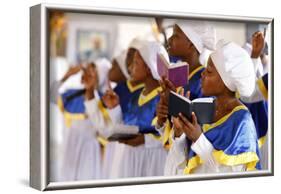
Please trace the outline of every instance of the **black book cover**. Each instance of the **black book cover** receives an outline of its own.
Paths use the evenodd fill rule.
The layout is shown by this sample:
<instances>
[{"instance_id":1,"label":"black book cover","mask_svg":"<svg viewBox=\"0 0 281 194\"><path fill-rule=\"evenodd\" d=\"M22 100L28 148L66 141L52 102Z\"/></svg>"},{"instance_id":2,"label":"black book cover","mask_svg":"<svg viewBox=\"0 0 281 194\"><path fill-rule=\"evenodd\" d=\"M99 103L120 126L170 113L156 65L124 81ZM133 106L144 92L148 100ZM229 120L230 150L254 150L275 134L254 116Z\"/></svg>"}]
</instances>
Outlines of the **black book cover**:
<instances>
[{"instance_id":1,"label":"black book cover","mask_svg":"<svg viewBox=\"0 0 281 194\"><path fill-rule=\"evenodd\" d=\"M179 113L181 113L190 121L192 121L192 118L191 113L194 112L197 118L199 124L208 124L212 123L214 119L215 107L215 102L213 98L201 98L195 99L191 102L189 99L174 92L170 92L169 99L168 111L170 116L178 117Z\"/></svg>"},{"instance_id":2,"label":"black book cover","mask_svg":"<svg viewBox=\"0 0 281 194\"><path fill-rule=\"evenodd\" d=\"M108 139L110 141L115 141L124 140L128 140L134 138L138 136L138 134L126 134L119 133L111 135Z\"/></svg>"}]
</instances>

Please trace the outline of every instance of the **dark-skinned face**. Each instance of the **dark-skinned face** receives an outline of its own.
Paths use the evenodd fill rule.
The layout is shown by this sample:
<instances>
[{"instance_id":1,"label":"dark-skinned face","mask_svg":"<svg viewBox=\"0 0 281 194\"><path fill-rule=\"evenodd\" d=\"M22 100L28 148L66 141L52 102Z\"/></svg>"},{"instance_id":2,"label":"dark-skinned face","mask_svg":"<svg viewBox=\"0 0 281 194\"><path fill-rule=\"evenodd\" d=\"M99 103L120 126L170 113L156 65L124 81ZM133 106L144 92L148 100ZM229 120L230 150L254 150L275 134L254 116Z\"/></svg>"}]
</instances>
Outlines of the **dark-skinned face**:
<instances>
[{"instance_id":1,"label":"dark-skinned face","mask_svg":"<svg viewBox=\"0 0 281 194\"><path fill-rule=\"evenodd\" d=\"M170 56L178 57L187 59L189 64L193 64L194 63L193 61L194 55L198 52L192 43L180 28L176 23L173 28L173 32L172 36L168 39L168 47L167 49Z\"/></svg>"},{"instance_id":2,"label":"dark-skinned face","mask_svg":"<svg viewBox=\"0 0 281 194\"><path fill-rule=\"evenodd\" d=\"M133 48L129 48L127 53L126 60L126 64L128 71L129 75L131 75L132 70L132 66L134 55L136 51L137 50Z\"/></svg>"},{"instance_id":3,"label":"dark-skinned face","mask_svg":"<svg viewBox=\"0 0 281 194\"><path fill-rule=\"evenodd\" d=\"M109 71L108 77L109 75L109 80L115 82L119 82L125 80L126 80L126 78L123 74L121 70L119 64L118 66L118 62L114 59L112 62L112 67Z\"/></svg>"},{"instance_id":4,"label":"dark-skinned face","mask_svg":"<svg viewBox=\"0 0 281 194\"><path fill-rule=\"evenodd\" d=\"M217 96L222 94L223 92L223 91L227 89L217 70L216 69L214 64L210 57L208 61L208 63L207 68L203 71L201 75L202 79L202 91L203 95L208 96Z\"/></svg>"},{"instance_id":5,"label":"dark-skinned face","mask_svg":"<svg viewBox=\"0 0 281 194\"><path fill-rule=\"evenodd\" d=\"M146 64L138 51L136 51L133 58L132 66L131 70L132 81L137 81L144 82L148 76L151 76L150 70Z\"/></svg>"},{"instance_id":6,"label":"dark-skinned face","mask_svg":"<svg viewBox=\"0 0 281 194\"><path fill-rule=\"evenodd\" d=\"M82 79L82 83L84 84L86 88L89 88L93 86L97 86L98 84L98 76L96 68L97 67L93 64L88 64L86 68L83 71Z\"/></svg>"}]
</instances>

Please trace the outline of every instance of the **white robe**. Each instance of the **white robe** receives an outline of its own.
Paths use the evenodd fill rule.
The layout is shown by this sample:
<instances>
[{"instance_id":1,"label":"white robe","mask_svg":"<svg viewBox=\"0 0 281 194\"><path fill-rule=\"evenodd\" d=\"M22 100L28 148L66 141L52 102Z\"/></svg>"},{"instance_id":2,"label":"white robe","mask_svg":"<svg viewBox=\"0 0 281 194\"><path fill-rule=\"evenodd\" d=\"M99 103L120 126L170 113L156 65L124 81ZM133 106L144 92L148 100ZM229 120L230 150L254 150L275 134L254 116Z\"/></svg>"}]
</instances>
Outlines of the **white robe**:
<instances>
[{"instance_id":1,"label":"white robe","mask_svg":"<svg viewBox=\"0 0 281 194\"><path fill-rule=\"evenodd\" d=\"M101 155L100 146L96 138L94 129L91 123L88 119L83 120L79 120L73 121L70 127L68 128L64 126L65 129L62 146L62 152L61 171L59 177L59 181L69 181L82 180L99 179L101 175ZM52 103L56 103L59 96L59 90L62 84L61 82L57 81L51 85L51 91L50 100Z\"/></svg>"}]
</instances>

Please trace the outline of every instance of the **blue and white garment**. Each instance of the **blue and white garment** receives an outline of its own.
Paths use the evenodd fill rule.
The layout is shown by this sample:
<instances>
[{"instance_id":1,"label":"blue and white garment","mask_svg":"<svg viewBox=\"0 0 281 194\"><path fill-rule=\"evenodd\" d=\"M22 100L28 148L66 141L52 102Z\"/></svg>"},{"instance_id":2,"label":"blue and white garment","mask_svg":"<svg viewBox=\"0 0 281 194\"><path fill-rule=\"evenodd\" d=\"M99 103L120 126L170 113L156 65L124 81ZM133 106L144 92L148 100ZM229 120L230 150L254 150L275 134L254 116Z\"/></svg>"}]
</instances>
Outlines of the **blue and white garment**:
<instances>
[{"instance_id":1,"label":"blue and white garment","mask_svg":"<svg viewBox=\"0 0 281 194\"><path fill-rule=\"evenodd\" d=\"M234 108L232 112L226 115L216 122L212 124L203 125L203 131L205 136L212 145L214 147L213 156L215 158L216 162L222 165L229 166L245 165L245 170L252 170L261 169L260 161L260 154L258 144L258 140L255 127L250 113L245 106L241 105ZM191 149L189 149L187 155L188 160L184 172L185 174L189 174L194 172L205 162Z\"/></svg>"},{"instance_id":2,"label":"blue and white garment","mask_svg":"<svg viewBox=\"0 0 281 194\"><path fill-rule=\"evenodd\" d=\"M63 114L65 119L65 123L68 129L65 137L62 167L61 181L89 180L94 179L99 179L101 172L101 152L99 143L96 138L95 132L93 131L92 124L86 115L85 110L84 102L85 100L83 90L72 90L67 91L60 96L58 100L58 104Z\"/></svg>"}]
</instances>

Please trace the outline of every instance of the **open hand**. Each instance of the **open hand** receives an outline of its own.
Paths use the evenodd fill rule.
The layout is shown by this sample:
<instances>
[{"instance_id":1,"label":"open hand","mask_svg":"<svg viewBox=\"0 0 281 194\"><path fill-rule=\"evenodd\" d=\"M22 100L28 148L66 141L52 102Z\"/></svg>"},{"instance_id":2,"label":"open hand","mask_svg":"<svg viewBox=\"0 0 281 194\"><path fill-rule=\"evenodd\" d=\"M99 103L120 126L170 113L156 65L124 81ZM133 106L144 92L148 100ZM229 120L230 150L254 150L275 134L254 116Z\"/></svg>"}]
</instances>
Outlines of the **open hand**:
<instances>
[{"instance_id":1,"label":"open hand","mask_svg":"<svg viewBox=\"0 0 281 194\"><path fill-rule=\"evenodd\" d=\"M257 32L255 32L252 36L252 52L251 57L253 58L257 58L261 56L262 52L262 51L264 47L265 42L263 33L259 31Z\"/></svg>"},{"instance_id":2,"label":"open hand","mask_svg":"<svg viewBox=\"0 0 281 194\"><path fill-rule=\"evenodd\" d=\"M105 94L102 96L102 100L104 104L105 104L107 108L111 109L115 107L119 104L119 96L112 90L107 90Z\"/></svg>"}]
</instances>

